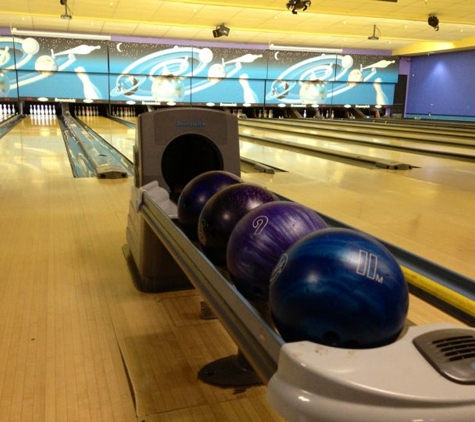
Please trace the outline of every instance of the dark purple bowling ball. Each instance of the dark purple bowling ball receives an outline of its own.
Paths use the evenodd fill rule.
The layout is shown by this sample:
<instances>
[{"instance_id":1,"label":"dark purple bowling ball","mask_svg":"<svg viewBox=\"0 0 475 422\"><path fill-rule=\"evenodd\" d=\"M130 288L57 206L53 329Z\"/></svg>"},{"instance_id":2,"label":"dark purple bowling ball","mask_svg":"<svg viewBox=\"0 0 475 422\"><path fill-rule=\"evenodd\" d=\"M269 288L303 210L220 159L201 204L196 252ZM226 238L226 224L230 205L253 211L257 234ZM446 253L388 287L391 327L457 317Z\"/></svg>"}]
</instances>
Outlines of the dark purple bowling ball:
<instances>
[{"instance_id":1,"label":"dark purple bowling ball","mask_svg":"<svg viewBox=\"0 0 475 422\"><path fill-rule=\"evenodd\" d=\"M232 231L240 219L247 213L253 209L265 203L277 200L279 199L274 193L262 186L251 183L245 183L241 183L229 186L219 191L208 200L204 206L199 218L198 227L198 240L202 247L203 252L212 262L218 265L225 265L226 261L226 250L228 241Z\"/></svg>"},{"instance_id":2,"label":"dark purple bowling ball","mask_svg":"<svg viewBox=\"0 0 475 422\"><path fill-rule=\"evenodd\" d=\"M234 174L223 170L213 170L202 173L191 180L186 184L183 190L180 194L177 204L177 217L180 226L187 235L193 240L197 240L197 229L199 216L205 204L215 193L228 186L242 182L241 178Z\"/></svg>"},{"instance_id":3,"label":"dark purple bowling ball","mask_svg":"<svg viewBox=\"0 0 475 422\"><path fill-rule=\"evenodd\" d=\"M227 269L233 282L238 290L249 300L254 303L267 303L269 294L269 283L272 270L278 262L281 255L291 246L300 239L310 233L327 227L325 221L313 210L301 204L288 201L276 201L262 205L246 214L237 224L232 232L228 243L227 254Z\"/></svg>"},{"instance_id":4,"label":"dark purple bowling ball","mask_svg":"<svg viewBox=\"0 0 475 422\"><path fill-rule=\"evenodd\" d=\"M283 339L289 342L307 340L335 347L352 348L369 348L382 346L390 343L398 337L404 326L409 304L408 287L401 269L393 255L378 241L366 234L354 230L333 228L320 230L305 237L297 242L284 253L272 273L271 278L269 302L272 319Z\"/></svg>"}]
</instances>

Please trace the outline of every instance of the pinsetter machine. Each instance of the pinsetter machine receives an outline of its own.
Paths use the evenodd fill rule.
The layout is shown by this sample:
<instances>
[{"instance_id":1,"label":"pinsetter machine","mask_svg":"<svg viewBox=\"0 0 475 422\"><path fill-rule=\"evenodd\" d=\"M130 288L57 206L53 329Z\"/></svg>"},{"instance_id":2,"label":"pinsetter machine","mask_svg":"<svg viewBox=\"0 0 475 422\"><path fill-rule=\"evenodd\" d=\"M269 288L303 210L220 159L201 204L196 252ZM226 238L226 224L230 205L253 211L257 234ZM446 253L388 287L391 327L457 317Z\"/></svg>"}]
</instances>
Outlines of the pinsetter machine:
<instances>
[{"instance_id":1,"label":"pinsetter machine","mask_svg":"<svg viewBox=\"0 0 475 422\"><path fill-rule=\"evenodd\" d=\"M260 314L211 263L198 248L176 225L176 200L182 187L196 175L209 170L224 170L240 175L238 124L236 116L224 112L198 108L181 108L160 110L139 115L135 149L135 185L132 189L126 233L128 243L124 247L137 288L142 291L154 292L195 287L231 336L258 379L267 386L269 402L284 419L291 421L360 422L377 421L423 421L472 422L475 417L475 329L446 323L407 327L396 341L386 346L370 349L351 349L335 348L306 341L286 344Z\"/></svg>"}]
</instances>

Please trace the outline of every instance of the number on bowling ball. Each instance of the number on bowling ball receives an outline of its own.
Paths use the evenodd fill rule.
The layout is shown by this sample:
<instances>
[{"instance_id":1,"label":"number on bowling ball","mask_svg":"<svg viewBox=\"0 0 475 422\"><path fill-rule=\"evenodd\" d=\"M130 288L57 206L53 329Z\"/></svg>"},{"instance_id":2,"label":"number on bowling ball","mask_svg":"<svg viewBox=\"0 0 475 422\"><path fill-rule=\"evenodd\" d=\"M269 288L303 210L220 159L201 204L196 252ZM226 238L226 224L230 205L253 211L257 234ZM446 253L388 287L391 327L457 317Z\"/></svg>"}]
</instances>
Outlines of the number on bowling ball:
<instances>
[{"instance_id":1,"label":"number on bowling ball","mask_svg":"<svg viewBox=\"0 0 475 422\"><path fill-rule=\"evenodd\" d=\"M269 285L271 272L282 254L297 241L308 234L326 227L325 221L313 210L301 204L289 201L274 201L260 206L251 211L240 220L232 232L229 240L227 252L227 268L231 279L243 296L255 304L267 303L269 295Z\"/></svg>"},{"instance_id":2,"label":"number on bowling ball","mask_svg":"<svg viewBox=\"0 0 475 422\"><path fill-rule=\"evenodd\" d=\"M265 203L278 200L278 198L274 193L264 187L251 183L243 183L245 182L229 186L219 191L208 200L204 206L200 215L198 225L198 240L202 247L204 253L212 262L218 265L226 265L226 254L228 242L232 231L241 218L253 209Z\"/></svg>"}]
</instances>

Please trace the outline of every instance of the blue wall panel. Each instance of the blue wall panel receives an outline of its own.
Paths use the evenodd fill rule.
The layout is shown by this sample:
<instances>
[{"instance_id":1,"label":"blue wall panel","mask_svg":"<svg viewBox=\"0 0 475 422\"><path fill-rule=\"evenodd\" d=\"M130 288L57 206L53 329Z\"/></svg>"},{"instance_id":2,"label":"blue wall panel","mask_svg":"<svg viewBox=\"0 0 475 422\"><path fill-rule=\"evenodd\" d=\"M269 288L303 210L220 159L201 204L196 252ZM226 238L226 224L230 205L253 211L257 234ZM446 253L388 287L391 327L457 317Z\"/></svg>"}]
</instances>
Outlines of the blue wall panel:
<instances>
[{"instance_id":1,"label":"blue wall panel","mask_svg":"<svg viewBox=\"0 0 475 422\"><path fill-rule=\"evenodd\" d=\"M475 51L465 51L452 53L432 55L412 58L408 87L408 92L406 104L406 114L424 116L432 115L447 116L465 116L470 117L475 116Z\"/></svg>"}]
</instances>

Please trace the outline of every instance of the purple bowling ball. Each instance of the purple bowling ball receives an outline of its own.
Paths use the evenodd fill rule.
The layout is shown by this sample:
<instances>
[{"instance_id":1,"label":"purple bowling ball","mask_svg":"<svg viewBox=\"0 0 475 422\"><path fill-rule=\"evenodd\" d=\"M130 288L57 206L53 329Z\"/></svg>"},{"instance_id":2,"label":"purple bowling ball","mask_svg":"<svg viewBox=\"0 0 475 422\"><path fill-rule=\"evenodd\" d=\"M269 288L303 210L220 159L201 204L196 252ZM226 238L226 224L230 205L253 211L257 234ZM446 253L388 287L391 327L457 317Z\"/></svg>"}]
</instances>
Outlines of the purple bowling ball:
<instances>
[{"instance_id":1,"label":"purple bowling ball","mask_svg":"<svg viewBox=\"0 0 475 422\"><path fill-rule=\"evenodd\" d=\"M303 237L313 232L327 227L325 221L312 209L296 202L284 201L276 201L262 205L246 214L238 223L232 232L228 243L227 254L227 268L230 276L237 289L251 302L255 304L268 303L269 287L271 272L279 260L280 256L291 246Z\"/></svg>"},{"instance_id":2,"label":"purple bowling ball","mask_svg":"<svg viewBox=\"0 0 475 422\"><path fill-rule=\"evenodd\" d=\"M197 240L197 233L198 221L201 211L208 200L216 193L224 188L234 184L241 183L243 179L232 173L221 170L213 170L202 173L191 180L186 184L178 199L177 206L177 217L180 226L190 239Z\"/></svg>"},{"instance_id":3,"label":"purple bowling ball","mask_svg":"<svg viewBox=\"0 0 475 422\"><path fill-rule=\"evenodd\" d=\"M226 252L228 241L232 231L240 219L251 210L265 203L278 200L278 197L272 192L264 187L251 183L243 183L245 182L229 186L219 191L208 200L204 206L199 218L198 227L198 240L202 247L203 252L211 261L217 265L225 265L226 261Z\"/></svg>"}]
</instances>

